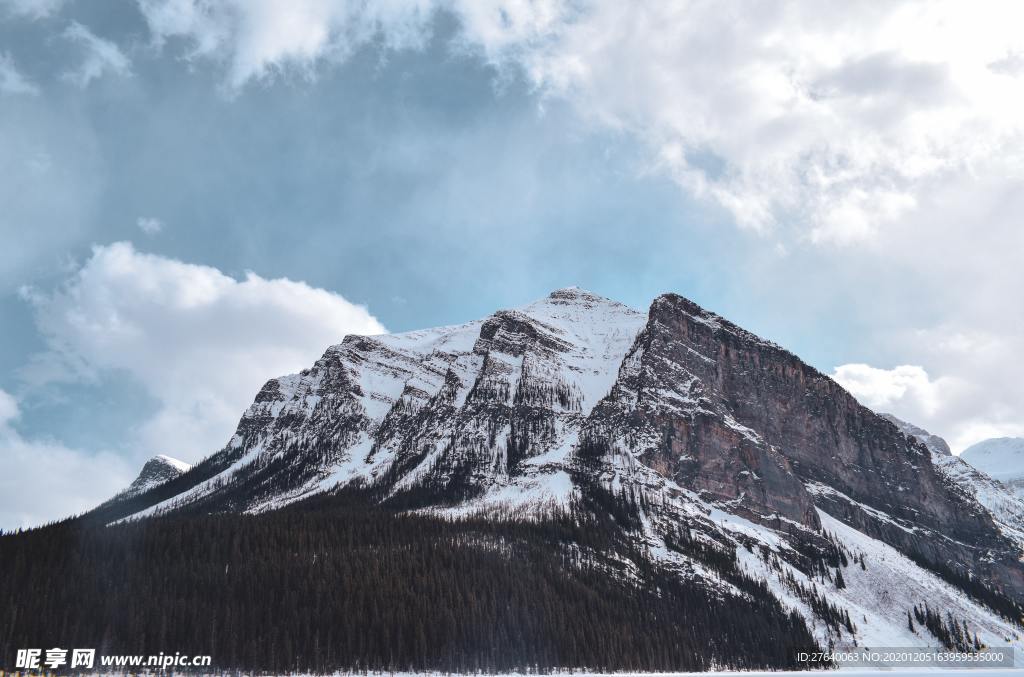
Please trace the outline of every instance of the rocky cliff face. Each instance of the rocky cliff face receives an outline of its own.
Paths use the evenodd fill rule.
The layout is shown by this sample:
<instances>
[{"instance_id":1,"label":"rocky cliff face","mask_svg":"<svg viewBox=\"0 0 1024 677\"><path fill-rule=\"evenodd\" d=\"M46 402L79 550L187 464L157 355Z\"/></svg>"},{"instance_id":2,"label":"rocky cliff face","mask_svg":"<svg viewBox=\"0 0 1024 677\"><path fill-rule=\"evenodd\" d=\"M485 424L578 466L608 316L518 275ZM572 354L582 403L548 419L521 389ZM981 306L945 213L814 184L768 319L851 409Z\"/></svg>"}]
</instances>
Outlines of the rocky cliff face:
<instances>
[{"instance_id":1,"label":"rocky cliff face","mask_svg":"<svg viewBox=\"0 0 1024 677\"><path fill-rule=\"evenodd\" d=\"M623 363L609 397L600 404L588 426L588 434L607 436L617 448L626 448L645 466L712 501L727 502L753 520L779 525L786 521L814 528L819 526L813 500L794 471L790 460L754 429L737 420L732 404L720 391L720 343L715 334L723 329L719 320L702 311L681 297L664 296L654 301L647 321Z\"/></svg>"},{"instance_id":2,"label":"rocky cliff face","mask_svg":"<svg viewBox=\"0 0 1024 677\"><path fill-rule=\"evenodd\" d=\"M716 402L724 412L715 417L728 423L730 416L740 426L756 433L765 443L790 462L787 469L815 493L815 504L872 536L935 561L959 563L963 575L985 573L1016 594L1024 593L1024 584L1015 546L1002 537L989 515L976 501L966 500L942 483L926 447L859 403L839 385L783 349L753 335L681 297L666 294L653 302L644 339L660 350L672 350L672 369L661 370L694 379L706 401ZM792 491L778 479L766 493L773 496L793 496ZM698 440L696 447L714 446Z\"/></svg>"},{"instance_id":3,"label":"rocky cliff face","mask_svg":"<svg viewBox=\"0 0 1024 677\"><path fill-rule=\"evenodd\" d=\"M657 297L646 314L579 289L564 289L521 309L500 311L480 322L396 335L344 338L305 372L269 380L244 415L228 445L179 478L96 514L105 521L176 511L266 511L313 496L357 491L362 498L400 509L430 509L458 514L518 511L526 516L583 504L593 509L625 503L638 514L621 522L650 556L689 576L714 578L693 554L694 542L752 553L743 566L760 573L786 603L812 620L819 614L790 581L813 581L841 564L831 533L845 532L852 557L879 553L878 571L903 577L908 609L914 594L956 607L994 635L1012 631L907 559L986 582L995 594L1024 600L1019 544L1000 529L989 511L937 469L926 446L859 404L836 383L781 348L674 294ZM887 631L890 645L916 641L916 636L895 639L907 623L891 599L855 609L876 632ZM823 641L839 640L829 623L817 624ZM685 531L690 550L678 546L680 529Z\"/></svg>"}]
</instances>

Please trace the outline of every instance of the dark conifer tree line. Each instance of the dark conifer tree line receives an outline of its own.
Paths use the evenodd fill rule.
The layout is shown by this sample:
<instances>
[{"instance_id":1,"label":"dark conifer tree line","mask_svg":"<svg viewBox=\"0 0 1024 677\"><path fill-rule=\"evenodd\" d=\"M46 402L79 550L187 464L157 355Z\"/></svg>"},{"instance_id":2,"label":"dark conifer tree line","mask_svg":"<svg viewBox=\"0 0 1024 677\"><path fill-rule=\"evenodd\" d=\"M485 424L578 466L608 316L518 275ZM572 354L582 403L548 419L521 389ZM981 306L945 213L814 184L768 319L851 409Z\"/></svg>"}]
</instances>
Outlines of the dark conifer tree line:
<instances>
[{"instance_id":1,"label":"dark conifer tree line","mask_svg":"<svg viewBox=\"0 0 1024 677\"><path fill-rule=\"evenodd\" d=\"M176 515L108 527L86 521L71 521L36 530L0 536L0 611L0 666L12 667L17 648L90 647L101 653L152 654L177 652L212 655L215 669L271 672L356 670L547 671L557 668L608 670L703 670L713 668L798 668L795 652L817 649L801 617L783 610L762 582L744 577L727 550L694 541L682 527L670 546L702 559L744 592L742 596L726 595L660 569L637 552L623 535L643 500L635 495L590 490L573 509L538 522L509 516L456 520L373 507L355 491L260 515Z\"/></svg>"}]
</instances>

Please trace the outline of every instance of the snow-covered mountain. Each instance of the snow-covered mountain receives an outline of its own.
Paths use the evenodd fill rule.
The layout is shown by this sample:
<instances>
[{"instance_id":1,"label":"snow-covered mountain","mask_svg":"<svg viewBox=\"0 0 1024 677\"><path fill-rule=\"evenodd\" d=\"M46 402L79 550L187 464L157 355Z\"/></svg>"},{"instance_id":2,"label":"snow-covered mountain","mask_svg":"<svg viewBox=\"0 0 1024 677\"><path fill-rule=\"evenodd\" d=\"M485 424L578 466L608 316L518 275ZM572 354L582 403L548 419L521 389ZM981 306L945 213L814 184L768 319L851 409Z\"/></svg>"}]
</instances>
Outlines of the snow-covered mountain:
<instances>
[{"instance_id":1,"label":"snow-covered mountain","mask_svg":"<svg viewBox=\"0 0 1024 677\"><path fill-rule=\"evenodd\" d=\"M1010 487L1020 495L1024 496L1024 438L1013 438L1005 437L985 440L977 443L964 450L960 457L977 469L1002 482Z\"/></svg>"},{"instance_id":2,"label":"snow-covered mountain","mask_svg":"<svg viewBox=\"0 0 1024 677\"><path fill-rule=\"evenodd\" d=\"M117 498L121 499L136 496L179 476L186 472L191 468L190 464L165 455L157 455L146 462L136 478Z\"/></svg>"},{"instance_id":3,"label":"snow-covered mountain","mask_svg":"<svg viewBox=\"0 0 1024 677\"><path fill-rule=\"evenodd\" d=\"M475 323L393 335L345 337L305 371L267 381L225 447L178 477L103 505L86 518L106 523L170 513L265 512L302 501L357 500L399 510L503 519L510 515L535 519L582 509L612 515L632 547L652 564L713 589L723 598L745 595L715 568L725 566L762 581L784 607L799 613L821 645L929 646L938 640L921 625L912 630L907 615L926 604L965 624L987 644L1019 643L1018 603L1024 600L1024 571L1016 503L998 511L983 479L971 478L964 463L863 407L839 385L785 350L674 294L659 296L645 313L573 287L515 310L503 310Z\"/></svg>"}]
</instances>

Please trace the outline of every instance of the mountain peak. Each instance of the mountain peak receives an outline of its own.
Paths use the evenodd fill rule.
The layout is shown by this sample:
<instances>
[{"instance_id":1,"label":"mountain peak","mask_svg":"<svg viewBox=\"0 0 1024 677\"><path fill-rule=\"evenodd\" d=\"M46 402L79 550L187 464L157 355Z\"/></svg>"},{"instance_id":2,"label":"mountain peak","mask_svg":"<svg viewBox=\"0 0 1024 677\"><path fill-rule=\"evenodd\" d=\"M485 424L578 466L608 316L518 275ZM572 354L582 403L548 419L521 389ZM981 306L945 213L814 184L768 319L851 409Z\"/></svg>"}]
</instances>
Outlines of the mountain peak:
<instances>
[{"instance_id":1,"label":"mountain peak","mask_svg":"<svg viewBox=\"0 0 1024 677\"><path fill-rule=\"evenodd\" d=\"M590 291L576 286L571 286L554 290L548 296L533 303L529 306L545 303L568 304L581 304L586 306L597 305L624 306L624 304L596 293Z\"/></svg>"},{"instance_id":2,"label":"mountain peak","mask_svg":"<svg viewBox=\"0 0 1024 677\"><path fill-rule=\"evenodd\" d=\"M879 413L880 417L887 420L892 423L903 433L916 439L921 442L934 454L945 456L951 456L951 450L947 443L941 436L935 435L924 429L902 420L890 413Z\"/></svg>"},{"instance_id":3,"label":"mountain peak","mask_svg":"<svg viewBox=\"0 0 1024 677\"><path fill-rule=\"evenodd\" d=\"M567 287L552 291L548 296L516 309L518 313L577 335L601 331L600 325L618 324L624 321L631 325L643 320L644 314L637 310L620 302L577 287Z\"/></svg>"},{"instance_id":4,"label":"mountain peak","mask_svg":"<svg viewBox=\"0 0 1024 677\"><path fill-rule=\"evenodd\" d=\"M153 464L171 467L182 473L188 471L191 467L191 465L185 462L163 454L158 454L148 461L146 465Z\"/></svg>"},{"instance_id":5,"label":"mountain peak","mask_svg":"<svg viewBox=\"0 0 1024 677\"><path fill-rule=\"evenodd\" d=\"M153 457L144 464L138 476L126 490L124 494L137 495L174 478L186 472L191 469L191 465L175 458L161 454Z\"/></svg>"},{"instance_id":6,"label":"mountain peak","mask_svg":"<svg viewBox=\"0 0 1024 677\"><path fill-rule=\"evenodd\" d=\"M580 298L598 300L609 300L589 290L574 285L553 290L547 298L556 298L571 299Z\"/></svg>"}]
</instances>

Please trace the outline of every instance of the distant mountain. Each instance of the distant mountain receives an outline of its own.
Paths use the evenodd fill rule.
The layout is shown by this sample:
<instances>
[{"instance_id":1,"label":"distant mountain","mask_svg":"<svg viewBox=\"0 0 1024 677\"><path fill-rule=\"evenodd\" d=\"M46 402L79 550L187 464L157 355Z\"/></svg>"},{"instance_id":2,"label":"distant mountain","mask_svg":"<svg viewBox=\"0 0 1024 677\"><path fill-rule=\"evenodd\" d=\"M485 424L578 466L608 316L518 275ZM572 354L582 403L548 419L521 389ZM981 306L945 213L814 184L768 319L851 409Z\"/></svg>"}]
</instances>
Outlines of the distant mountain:
<instances>
[{"instance_id":1,"label":"distant mountain","mask_svg":"<svg viewBox=\"0 0 1024 677\"><path fill-rule=\"evenodd\" d=\"M881 417L895 424L900 431L919 440L934 454L946 456L951 456L952 452L946 440L939 436L931 433L915 425L904 421L889 413L879 413Z\"/></svg>"},{"instance_id":2,"label":"distant mountain","mask_svg":"<svg viewBox=\"0 0 1024 677\"><path fill-rule=\"evenodd\" d=\"M192 465L165 455L157 455L145 463L138 476L126 490L117 497L121 499L138 495L179 476L191 469Z\"/></svg>"},{"instance_id":3,"label":"distant mountain","mask_svg":"<svg viewBox=\"0 0 1024 677\"><path fill-rule=\"evenodd\" d=\"M361 669L508 670L541 667L672 670L717 667L796 667L792 655L800 646L920 646L1019 643L1024 571L1015 500L997 508L992 482L953 457L939 437L874 414L833 381L787 351L672 293L656 298L646 313L571 287L525 306L462 325L392 335L344 337L307 370L267 381L225 446L187 471L138 493L119 496L45 539L51 555L35 557L56 572L68 556L102 583L109 552L122 552L124 585L99 587L94 597L121 614L105 623L81 616L81 641L116 643L150 624L119 625L121 616L157 621L168 607L192 617L225 619L215 636L197 634L214 655L236 657L222 667L264 671ZM24 618L54 618L56 599L27 595L48 579L41 563L11 587L9 606ZM11 646L54 646L42 630L10 637ZM302 625L301 638L279 634L280 618ZM161 557L136 561L139 541ZM913 621L927 606L940 620Z\"/></svg>"},{"instance_id":4,"label":"distant mountain","mask_svg":"<svg viewBox=\"0 0 1024 677\"><path fill-rule=\"evenodd\" d=\"M960 457L971 465L992 477L1008 485L1020 494L1024 495L1024 438L1013 438L1005 437L985 440L977 443L964 450Z\"/></svg>"}]
</instances>

